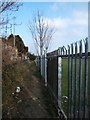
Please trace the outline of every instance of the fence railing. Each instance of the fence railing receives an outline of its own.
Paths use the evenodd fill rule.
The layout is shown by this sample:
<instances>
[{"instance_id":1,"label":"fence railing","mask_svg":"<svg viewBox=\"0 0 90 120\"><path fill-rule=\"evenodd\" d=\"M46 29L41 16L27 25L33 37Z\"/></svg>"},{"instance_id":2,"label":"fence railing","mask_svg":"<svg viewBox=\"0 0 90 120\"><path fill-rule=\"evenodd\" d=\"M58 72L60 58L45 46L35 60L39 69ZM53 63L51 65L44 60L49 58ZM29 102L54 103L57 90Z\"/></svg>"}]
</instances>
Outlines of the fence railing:
<instances>
[{"instance_id":1,"label":"fence railing","mask_svg":"<svg viewBox=\"0 0 90 120\"><path fill-rule=\"evenodd\" d=\"M45 79L45 71L47 74L47 85L52 95L53 100L55 104L58 109L58 112L61 117L62 114L64 118L81 118L83 119L88 118L88 119L90 118L89 114L90 106L90 87L87 86L90 84L90 73L89 75L90 69L90 54L88 51L88 38L85 39L67 46L67 48L63 46L52 52L47 54L47 61L45 61L45 57L44 55L42 59L43 65L43 76ZM45 69L45 65L47 62L47 69Z\"/></svg>"}]
</instances>

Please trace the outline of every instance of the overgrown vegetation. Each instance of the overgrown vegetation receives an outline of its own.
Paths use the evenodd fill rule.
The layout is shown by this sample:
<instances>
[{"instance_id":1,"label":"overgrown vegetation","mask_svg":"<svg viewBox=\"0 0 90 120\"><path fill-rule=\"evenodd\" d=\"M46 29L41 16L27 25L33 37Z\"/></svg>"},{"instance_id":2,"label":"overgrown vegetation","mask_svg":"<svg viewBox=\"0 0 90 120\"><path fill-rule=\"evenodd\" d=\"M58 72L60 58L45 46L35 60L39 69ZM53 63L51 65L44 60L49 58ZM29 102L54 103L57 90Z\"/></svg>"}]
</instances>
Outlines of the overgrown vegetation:
<instances>
[{"instance_id":1,"label":"overgrown vegetation","mask_svg":"<svg viewBox=\"0 0 90 120\"><path fill-rule=\"evenodd\" d=\"M33 54L29 52L27 54L28 58L32 61L36 59L36 56Z\"/></svg>"},{"instance_id":2,"label":"overgrown vegetation","mask_svg":"<svg viewBox=\"0 0 90 120\"><path fill-rule=\"evenodd\" d=\"M27 94L23 85L24 85L24 73L23 75L24 70L26 67L27 66L23 66L20 64L14 64L12 65L4 65L2 69L3 70L2 75L2 80L3 78L2 85L2 101L3 105L2 109L3 117L11 118L18 117L18 113L16 112L18 112L17 108L18 110L17 100L18 102L21 98L22 101ZM19 95L18 100L16 97L16 92L15 94L16 90L16 87L19 86L22 90Z\"/></svg>"},{"instance_id":3,"label":"overgrown vegetation","mask_svg":"<svg viewBox=\"0 0 90 120\"><path fill-rule=\"evenodd\" d=\"M27 52L25 50L29 49L27 47L26 48L22 39L19 35L15 35L15 46L18 50L18 52L23 53ZM13 44L14 36L12 33L11 35L9 35L7 39L3 38L2 39L3 43L5 43L13 47L14 47L14 42Z\"/></svg>"}]
</instances>

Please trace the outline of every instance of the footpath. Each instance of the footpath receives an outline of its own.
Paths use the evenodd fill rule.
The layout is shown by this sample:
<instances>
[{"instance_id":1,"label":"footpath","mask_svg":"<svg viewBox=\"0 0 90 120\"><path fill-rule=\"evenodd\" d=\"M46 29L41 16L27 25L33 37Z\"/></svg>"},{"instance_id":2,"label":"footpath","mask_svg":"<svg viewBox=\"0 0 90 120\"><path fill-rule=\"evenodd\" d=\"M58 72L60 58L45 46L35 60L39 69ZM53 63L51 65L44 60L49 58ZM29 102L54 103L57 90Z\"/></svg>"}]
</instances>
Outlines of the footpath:
<instances>
[{"instance_id":1,"label":"footpath","mask_svg":"<svg viewBox=\"0 0 90 120\"><path fill-rule=\"evenodd\" d=\"M3 74L3 83L2 87L3 91L2 96L3 103L2 107L3 111L2 112L3 118L38 118L57 118L57 110L56 110L51 98L47 89L44 85L43 80L40 79L40 75L34 62L25 61L12 66L6 66L8 67L4 68L5 70ZM16 90L18 86L19 87L19 91L17 94Z\"/></svg>"}]
</instances>

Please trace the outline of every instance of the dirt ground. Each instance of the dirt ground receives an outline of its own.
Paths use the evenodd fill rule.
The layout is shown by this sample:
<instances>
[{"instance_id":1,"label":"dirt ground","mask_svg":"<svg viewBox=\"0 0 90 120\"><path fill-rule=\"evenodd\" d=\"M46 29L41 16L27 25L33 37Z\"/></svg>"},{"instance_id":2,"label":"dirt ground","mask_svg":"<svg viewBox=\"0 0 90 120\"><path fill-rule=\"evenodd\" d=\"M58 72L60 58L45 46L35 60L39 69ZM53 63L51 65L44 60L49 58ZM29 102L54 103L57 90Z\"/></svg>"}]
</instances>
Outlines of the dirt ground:
<instances>
[{"instance_id":1,"label":"dirt ground","mask_svg":"<svg viewBox=\"0 0 90 120\"><path fill-rule=\"evenodd\" d=\"M47 89L44 85L43 81L44 80L40 79L40 75L36 67L34 62L25 61L12 66L7 66L7 70L6 68L3 68L3 82L2 91L3 89L2 98L3 103L2 110L3 110L2 112L3 118L57 118L57 110L56 110L54 105L53 104ZM15 92L16 88L16 87L20 86L20 92L18 93Z\"/></svg>"}]
</instances>

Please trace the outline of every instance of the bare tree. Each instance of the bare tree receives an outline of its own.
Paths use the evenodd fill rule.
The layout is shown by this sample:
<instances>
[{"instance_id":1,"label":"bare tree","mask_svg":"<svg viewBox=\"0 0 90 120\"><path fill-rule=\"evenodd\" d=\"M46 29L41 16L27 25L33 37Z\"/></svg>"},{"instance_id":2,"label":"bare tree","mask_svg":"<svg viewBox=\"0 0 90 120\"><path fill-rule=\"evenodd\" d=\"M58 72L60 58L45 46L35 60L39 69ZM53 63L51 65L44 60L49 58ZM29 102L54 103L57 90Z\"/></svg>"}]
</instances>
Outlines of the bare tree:
<instances>
[{"instance_id":1,"label":"bare tree","mask_svg":"<svg viewBox=\"0 0 90 120\"><path fill-rule=\"evenodd\" d=\"M43 52L45 52L45 61L47 61L46 58L48 48L53 35L55 31L54 32L54 27L49 25L47 20L45 18L40 12L39 10L36 15L33 17L32 22L29 23L29 29L31 33L32 37L33 41L34 39L35 47L37 50L38 55L39 55L39 51L40 51L41 63L40 61L41 65L40 63L41 72L41 76L43 74L42 71L43 71L42 68L43 70L42 63L43 65L42 58ZM45 62L45 82L47 86L47 77L46 72L47 62Z\"/></svg>"},{"instance_id":2,"label":"bare tree","mask_svg":"<svg viewBox=\"0 0 90 120\"><path fill-rule=\"evenodd\" d=\"M9 14L12 14L13 11L18 11L19 7L22 6L22 3L18 3L18 1L16 0L1 0L0 3L0 18L1 16L0 21L0 25L4 24L2 25L4 25L8 23L9 21L9 19L6 20L5 18L8 16L4 17L1 15L3 14L7 11ZM8 11L9 11L10 12L8 12Z\"/></svg>"},{"instance_id":3,"label":"bare tree","mask_svg":"<svg viewBox=\"0 0 90 120\"><path fill-rule=\"evenodd\" d=\"M48 50L49 45L51 40L54 33L54 27L53 26L49 26L48 21L46 21L44 17L40 12L39 10L35 16L33 16L32 22L29 23L29 29L31 33L32 37L33 41L34 39L35 46L37 50L37 51L39 55L39 52L38 47L40 50L40 56L42 56L44 50Z\"/></svg>"},{"instance_id":4,"label":"bare tree","mask_svg":"<svg viewBox=\"0 0 90 120\"><path fill-rule=\"evenodd\" d=\"M21 3L16 0L1 0L0 3L0 31L1 33L1 29L5 29L5 25L9 23L11 19L10 20L10 15L11 15L13 11L18 11L19 7L22 6L22 3ZM7 13L6 14L6 12L7 12ZM8 27L7 26L7 28L8 28Z\"/></svg>"},{"instance_id":5,"label":"bare tree","mask_svg":"<svg viewBox=\"0 0 90 120\"><path fill-rule=\"evenodd\" d=\"M11 11L9 10L14 11L18 11L18 9L21 4L16 1L18 0L1 0L0 3L0 14L8 10Z\"/></svg>"}]
</instances>

